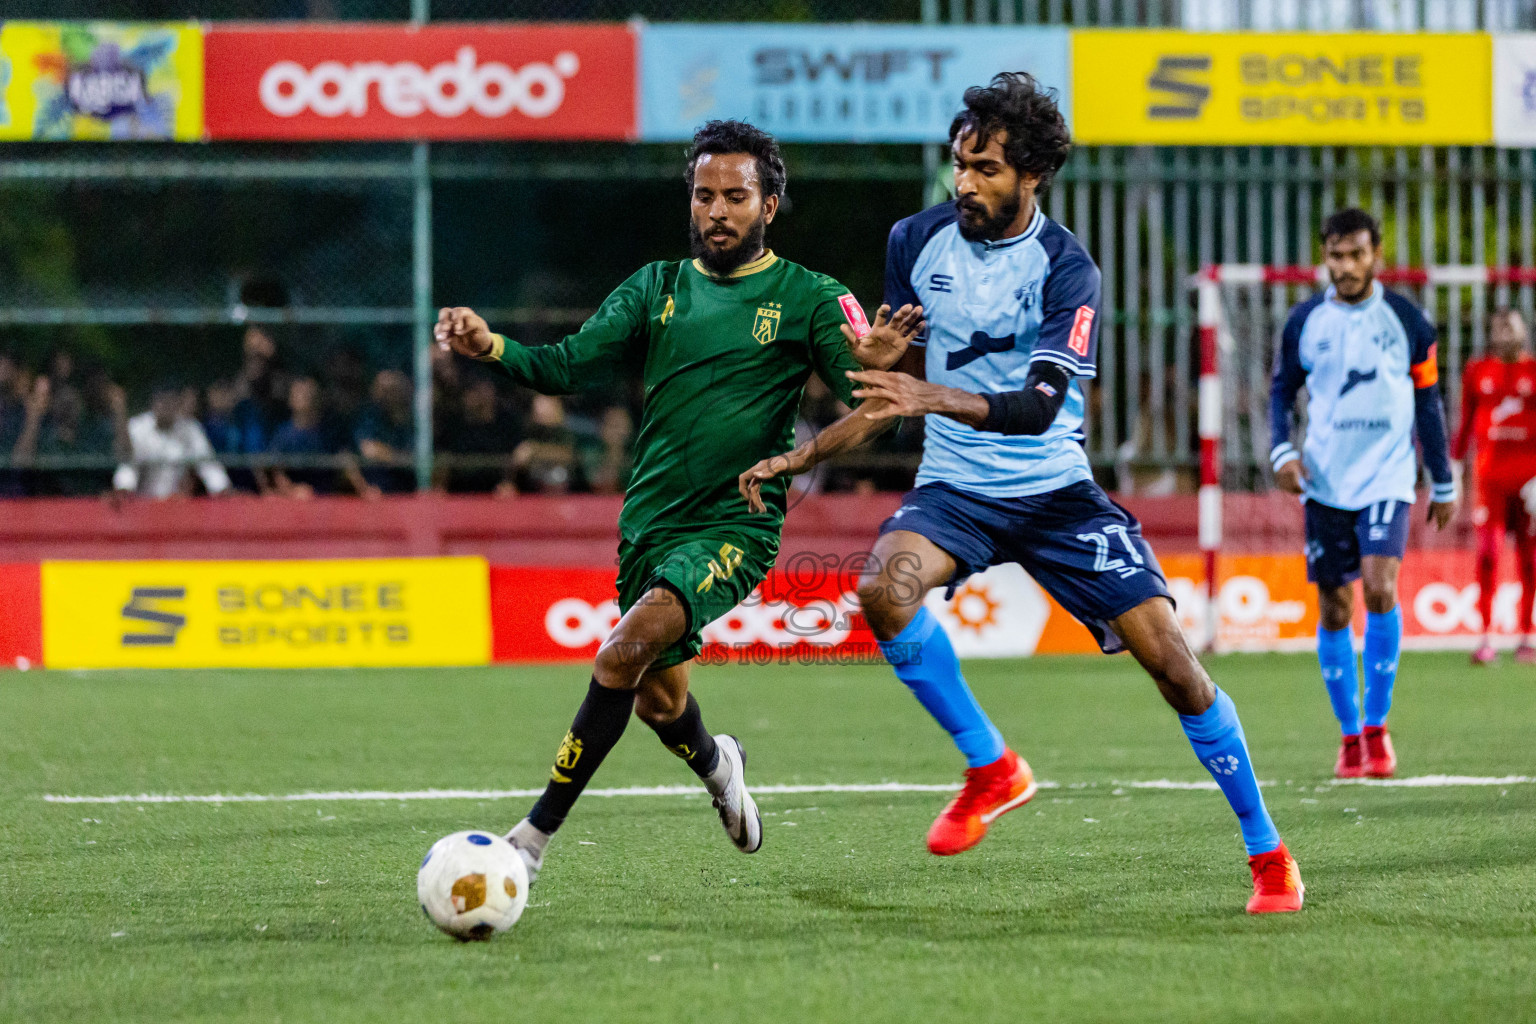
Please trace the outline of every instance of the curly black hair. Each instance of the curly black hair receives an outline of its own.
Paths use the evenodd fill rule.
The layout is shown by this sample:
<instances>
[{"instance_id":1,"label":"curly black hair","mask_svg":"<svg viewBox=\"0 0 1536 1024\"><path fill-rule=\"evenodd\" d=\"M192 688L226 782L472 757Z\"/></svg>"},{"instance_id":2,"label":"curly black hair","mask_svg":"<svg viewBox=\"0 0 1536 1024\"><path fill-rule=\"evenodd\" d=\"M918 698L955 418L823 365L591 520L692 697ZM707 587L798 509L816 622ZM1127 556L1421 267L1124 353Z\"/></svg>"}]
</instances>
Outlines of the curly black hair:
<instances>
[{"instance_id":1,"label":"curly black hair","mask_svg":"<svg viewBox=\"0 0 1536 1024\"><path fill-rule=\"evenodd\" d=\"M1019 174L1033 173L1040 177L1035 192L1045 194L1054 175L1063 165L1072 148L1071 137L1057 104L1057 90L1045 88L1028 72L1004 72L995 76L988 85L968 87L963 96L964 109L952 120L949 132L950 144L968 134L974 134L973 151L978 152L986 148L993 134L1000 131L1006 132L1005 159Z\"/></svg>"},{"instance_id":2,"label":"curly black hair","mask_svg":"<svg viewBox=\"0 0 1536 1024\"><path fill-rule=\"evenodd\" d=\"M1373 246L1380 245L1382 237L1379 223L1368 213L1358 208L1351 207L1336 211L1326 218L1319 233L1319 241L1326 245L1329 239L1336 237L1344 238L1363 230L1368 231Z\"/></svg>"},{"instance_id":3,"label":"curly black hair","mask_svg":"<svg viewBox=\"0 0 1536 1024\"><path fill-rule=\"evenodd\" d=\"M689 151L685 173L685 180L690 190L693 186L695 166L699 157L705 154L747 154L755 157L762 195L783 197L787 181L787 174L777 141L768 133L746 122L738 120L710 120L696 131Z\"/></svg>"}]
</instances>

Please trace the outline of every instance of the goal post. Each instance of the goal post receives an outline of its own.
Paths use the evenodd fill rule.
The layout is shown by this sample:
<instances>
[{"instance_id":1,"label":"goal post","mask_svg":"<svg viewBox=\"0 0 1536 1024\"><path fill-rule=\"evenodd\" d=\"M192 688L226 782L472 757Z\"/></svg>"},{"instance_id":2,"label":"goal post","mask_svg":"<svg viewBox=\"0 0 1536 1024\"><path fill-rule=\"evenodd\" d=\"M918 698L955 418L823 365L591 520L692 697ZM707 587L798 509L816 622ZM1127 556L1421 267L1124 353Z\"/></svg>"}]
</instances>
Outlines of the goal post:
<instances>
[{"instance_id":1,"label":"goal post","mask_svg":"<svg viewBox=\"0 0 1536 1024\"><path fill-rule=\"evenodd\" d=\"M1219 579L1224 536L1223 499L1232 474L1248 474L1247 485L1268 476L1268 383L1274 348L1289 308L1310 289L1327 287L1329 277L1325 266L1220 263L1206 266L1188 281L1196 293L1200 356L1197 417L1199 444L1198 538L1205 569L1205 650L1216 649L1220 635ZM1489 290L1506 294L1518 287L1527 299L1536 283L1536 267L1471 265L1387 266L1377 270L1376 280L1387 286L1406 289L1423 305L1432 322L1441 321L1452 344L1441 342L1440 357L1449 369L1445 391L1448 408L1459 399L1454 385L1464 358L1482 352Z\"/></svg>"}]
</instances>

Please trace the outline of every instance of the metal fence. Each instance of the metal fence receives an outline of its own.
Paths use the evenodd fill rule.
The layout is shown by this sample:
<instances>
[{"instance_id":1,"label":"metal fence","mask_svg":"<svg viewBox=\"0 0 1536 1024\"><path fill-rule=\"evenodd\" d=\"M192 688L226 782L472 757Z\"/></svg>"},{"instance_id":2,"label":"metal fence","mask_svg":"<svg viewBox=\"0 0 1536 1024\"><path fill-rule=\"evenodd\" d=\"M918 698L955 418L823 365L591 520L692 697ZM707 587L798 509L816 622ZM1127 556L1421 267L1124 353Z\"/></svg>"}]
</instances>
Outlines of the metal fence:
<instances>
[{"instance_id":1,"label":"metal fence","mask_svg":"<svg viewBox=\"0 0 1536 1024\"><path fill-rule=\"evenodd\" d=\"M65 260L67 266L0 275L0 334L63 332L118 351L149 341L195 368L206 335L252 317L289 325L305 345L352 336L428 381L426 323L438 300L459 302L480 285L468 268L486 264L488 251L465 252L445 209L474 212L519 202L536 208L539 190L597 181L615 183L642 209L677 186L677 147L604 145L115 146L104 148L11 144L0 149L0 199L9 211L55 210L55 218L10 216L0 230L0 258ZM1101 373L1091 401L1089 452L1097 465L1184 472L1195 464L1195 323L1187 278L1212 262L1313 263L1320 220L1338 205L1361 204L1383 220L1390 264L1473 263L1533 265L1533 153L1485 148L1233 148L1085 147L1076 152L1048 196L1046 210L1076 233L1102 266L1104 285ZM1493 0L927 0L882 5L866 0L799 0L739 6L683 0L574 0L496 8L482 0L433 0L431 14L440 18L597 17L812 19L863 18L1273 29L1495 29L1533 27L1533 4ZM896 217L919 208L943 160L940 147L790 146L791 182L814 193L804 209L831 210L839 196L857 212L860 187L882 194ZM490 315L536 337L562 334L583 318L613 281L591 280L563 292L537 273L553 257L541 246L517 252L519 288L486 291ZM1463 359L1480 350L1490 305L1512 303L1532 313L1532 290L1468 286L1419 296L1442 330L1447 389L1454 396ZM424 14L422 0L291 0L292 12L252 0L206 0L198 16L330 16L397 19ZM20 0L11 16L184 17L193 12L170 0ZM244 309L229 288L253 253L291 286L293 302L283 310ZM867 305L878 301L879 252L844 256L847 278ZM672 228L644 222L621 262L634 263L675 249ZM418 386L417 477L424 486L432 474L431 389ZM1252 330L1268 333L1298 295L1293 288L1257 289L1246 301L1269 312ZM1237 447L1232 483L1264 486L1263 444ZM263 210L305 208L302 235L263 234ZM1263 391L1268 343L1257 338L1245 373L1249 400ZM137 197L201 226L193 237L160 216L132 216ZM105 221L123 245L76 247L69 232L99 237Z\"/></svg>"}]
</instances>

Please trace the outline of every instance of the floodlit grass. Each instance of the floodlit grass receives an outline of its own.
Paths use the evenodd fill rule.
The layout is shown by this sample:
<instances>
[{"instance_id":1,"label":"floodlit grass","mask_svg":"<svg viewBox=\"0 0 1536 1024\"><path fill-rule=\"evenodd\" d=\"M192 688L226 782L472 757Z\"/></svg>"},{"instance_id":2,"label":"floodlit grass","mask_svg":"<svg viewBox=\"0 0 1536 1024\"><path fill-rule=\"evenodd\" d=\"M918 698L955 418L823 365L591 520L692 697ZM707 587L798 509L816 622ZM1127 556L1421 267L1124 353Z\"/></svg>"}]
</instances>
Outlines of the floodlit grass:
<instances>
[{"instance_id":1,"label":"floodlit grass","mask_svg":"<svg viewBox=\"0 0 1536 1024\"><path fill-rule=\"evenodd\" d=\"M422 671L3 674L0 689L0 1018L17 1020L782 1021L1417 1021L1536 1020L1536 785L1408 789L1329 785L1336 732L1313 659L1301 655L1217 658L1212 673L1237 701L1273 814L1309 886L1303 912L1254 920L1242 912L1250 884L1235 821L1218 792L1133 789L1129 781L1207 779L1153 687L1126 657L970 663L970 680L1010 740L1055 787L1001 820L978 850L950 860L927 855L922 836L945 797L920 793L765 796L765 849L749 859L732 849L706 799L679 797L588 798L555 841L522 923L493 943L460 946L433 930L414 902L414 869L432 839L464 827L506 830L531 800L116 805L45 803L43 794L230 793L537 787L587 681L583 666ZM701 669L694 678L709 725L743 737L754 783L950 782L962 767L950 744L885 668ZM1402 775L1536 775L1536 672L1511 666L1475 673L1460 655L1405 654L1393 722ZM636 721L597 778L596 787L689 783L693 777Z\"/></svg>"}]
</instances>

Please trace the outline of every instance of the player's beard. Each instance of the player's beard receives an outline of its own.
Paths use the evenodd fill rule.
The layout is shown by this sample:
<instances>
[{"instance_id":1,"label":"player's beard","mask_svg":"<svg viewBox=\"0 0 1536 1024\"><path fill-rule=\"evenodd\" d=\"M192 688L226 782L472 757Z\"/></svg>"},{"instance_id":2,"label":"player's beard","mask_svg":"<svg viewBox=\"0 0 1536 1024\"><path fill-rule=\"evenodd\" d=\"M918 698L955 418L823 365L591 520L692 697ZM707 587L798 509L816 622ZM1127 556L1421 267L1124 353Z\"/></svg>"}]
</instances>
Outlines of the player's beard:
<instances>
[{"instance_id":1,"label":"player's beard","mask_svg":"<svg viewBox=\"0 0 1536 1024\"><path fill-rule=\"evenodd\" d=\"M1020 198L1015 194L1001 206L995 214L987 215L985 206L974 200L956 200L956 207L960 215L957 225L962 238L970 242L997 241L1018 216L1021 206ZM966 218L968 213L980 216L979 220Z\"/></svg>"},{"instance_id":2,"label":"player's beard","mask_svg":"<svg viewBox=\"0 0 1536 1024\"><path fill-rule=\"evenodd\" d=\"M688 226L691 253L694 258L698 259L711 274L718 276L728 275L757 256L764 244L767 223L766 216L760 216L735 246L722 250L716 249L707 244L695 221L691 217Z\"/></svg>"}]
</instances>

